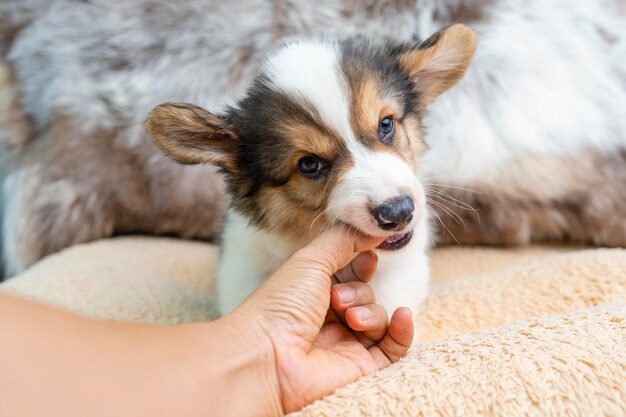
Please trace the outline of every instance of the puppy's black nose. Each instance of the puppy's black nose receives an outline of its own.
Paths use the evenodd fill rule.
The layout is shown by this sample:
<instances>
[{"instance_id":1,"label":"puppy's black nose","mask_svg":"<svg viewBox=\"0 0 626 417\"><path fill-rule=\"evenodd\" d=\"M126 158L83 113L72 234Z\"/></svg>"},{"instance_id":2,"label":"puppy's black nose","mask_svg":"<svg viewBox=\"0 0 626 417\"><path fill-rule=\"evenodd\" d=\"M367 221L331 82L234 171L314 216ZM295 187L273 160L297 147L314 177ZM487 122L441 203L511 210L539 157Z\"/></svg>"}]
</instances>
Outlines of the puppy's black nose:
<instances>
[{"instance_id":1,"label":"puppy's black nose","mask_svg":"<svg viewBox=\"0 0 626 417\"><path fill-rule=\"evenodd\" d=\"M408 224L412 219L415 208L413 200L409 196L405 195L387 200L372 210L372 214L378 223L379 227L385 230L399 230Z\"/></svg>"}]
</instances>

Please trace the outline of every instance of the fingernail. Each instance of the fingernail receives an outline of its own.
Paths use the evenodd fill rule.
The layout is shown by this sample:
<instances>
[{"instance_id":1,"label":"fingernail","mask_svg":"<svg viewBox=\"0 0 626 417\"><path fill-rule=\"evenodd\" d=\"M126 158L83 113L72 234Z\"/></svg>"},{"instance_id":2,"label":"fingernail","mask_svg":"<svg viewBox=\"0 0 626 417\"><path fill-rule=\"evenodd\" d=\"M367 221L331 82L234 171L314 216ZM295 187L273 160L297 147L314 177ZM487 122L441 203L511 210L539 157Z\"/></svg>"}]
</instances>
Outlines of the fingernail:
<instances>
[{"instance_id":1,"label":"fingernail","mask_svg":"<svg viewBox=\"0 0 626 417\"><path fill-rule=\"evenodd\" d=\"M367 307L361 306L360 307L356 307L352 308L352 309L356 315L360 322L361 321L366 321L370 319L372 315L371 309Z\"/></svg>"},{"instance_id":2,"label":"fingernail","mask_svg":"<svg viewBox=\"0 0 626 417\"><path fill-rule=\"evenodd\" d=\"M352 287L339 284L335 286L335 289L342 303L345 304L349 303L355 300L356 298L356 292Z\"/></svg>"}]
</instances>

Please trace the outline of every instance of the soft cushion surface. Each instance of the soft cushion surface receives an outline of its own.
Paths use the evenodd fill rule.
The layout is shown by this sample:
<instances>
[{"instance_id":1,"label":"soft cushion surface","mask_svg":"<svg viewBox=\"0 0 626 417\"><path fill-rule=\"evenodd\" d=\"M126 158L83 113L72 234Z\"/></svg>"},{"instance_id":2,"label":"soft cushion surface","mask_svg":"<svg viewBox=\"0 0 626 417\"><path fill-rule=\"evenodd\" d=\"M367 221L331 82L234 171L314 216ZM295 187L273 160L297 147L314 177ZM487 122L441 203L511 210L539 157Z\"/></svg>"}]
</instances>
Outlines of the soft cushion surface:
<instances>
[{"instance_id":1,"label":"soft cushion surface","mask_svg":"<svg viewBox=\"0 0 626 417\"><path fill-rule=\"evenodd\" d=\"M366 377L307 407L294 415L304 416L449 416L503 415L510 416L619 416L626 415L626 250L569 248L556 246L517 249L445 248L432 251L433 283L430 296L416 316L419 340L406 358L382 371ZM104 318L161 323L175 323L210 319L215 317L211 280L218 254L216 246L202 243L160 238L123 237L77 246L46 258L24 273L4 283L0 288L36 298L83 314Z\"/></svg>"}]
</instances>

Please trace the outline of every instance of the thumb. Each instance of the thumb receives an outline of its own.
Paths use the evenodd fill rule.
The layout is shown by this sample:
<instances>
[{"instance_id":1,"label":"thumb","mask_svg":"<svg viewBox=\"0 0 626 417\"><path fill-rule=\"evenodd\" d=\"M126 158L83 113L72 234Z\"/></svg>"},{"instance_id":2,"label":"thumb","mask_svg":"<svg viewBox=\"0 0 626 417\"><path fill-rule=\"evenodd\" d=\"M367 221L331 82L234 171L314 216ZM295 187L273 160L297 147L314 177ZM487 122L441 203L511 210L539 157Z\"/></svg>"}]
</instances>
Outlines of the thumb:
<instances>
[{"instance_id":1,"label":"thumb","mask_svg":"<svg viewBox=\"0 0 626 417\"><path fill-rule=\"evenodd\" d=\"M335 227L317 236L311 243L298 251L283 265L276 272L270 276L255 294L254 303L264 310L285 313L291 318L296 318L299 323L312 323L312 333L306 336L313 339L322 323L328 309L330 298L331 277L342 267L350 261L356 252L370 250L382 241L382 238L374 238L355 233L343 227Z\"/></svg>"},{"instance_id":2,"label":"thumb","mask_svg":"<svg viewBox=\"0 0 626 417\"><path fill-rule=\"evenodd\" d=\"M384 239L364 236L341 227L336 227L321 234L306 246L294 254L289 260L267 279L259 289L249 298L243 311L252 307L254 317L261 317L268 328L275 326L278 320L288 320L289 328L293 330L297 328L299 333L305 340L312 342L317 335L327 313L330 301L331 276L350 260L354 253L371 249Z\"/></svg>"},{"instance_id":3,"label":"thumb","mask_svg":"<svg viewBox=\"0 0 626 417\"><path fill-rule=\"evenodd\" d=\"M331 276L348 263L353 257L355 253L371 250L381 243L383 239L364 235L341 226L337 226L322 233L307 245L295 253L278 271L288 270L301 272L306 271L308 276L315 276L319 279L325 279L330 283ZM275 276L283 279L296 278L298 274L287 274L279 273Z\"/></svg>"}]
</instances>

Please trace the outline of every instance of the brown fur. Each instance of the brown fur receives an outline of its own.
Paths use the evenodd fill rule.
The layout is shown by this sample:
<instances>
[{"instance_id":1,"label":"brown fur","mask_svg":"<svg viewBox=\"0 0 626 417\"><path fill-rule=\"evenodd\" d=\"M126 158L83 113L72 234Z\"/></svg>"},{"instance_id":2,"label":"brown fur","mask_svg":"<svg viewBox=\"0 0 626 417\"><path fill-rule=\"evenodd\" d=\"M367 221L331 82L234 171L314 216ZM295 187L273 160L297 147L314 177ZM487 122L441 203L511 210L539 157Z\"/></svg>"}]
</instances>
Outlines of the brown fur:
<instances>
[{"instance_id":1,"label":"brown fur","mask_svg":"<svg viewBox=\"0 0 626 417\"><path fill-rule=\"evenodd\" d=\"M626 207L626 149L610 154L588 151L573 156L536 159L530 157L485 176L489 180L462 186L473 191L444 186L434 187L437 193L444 192L474 208L476 212L461 207L459 203L445 202L436 197L432 206L446 225L447 230L439 226L439 242L444 243L520 245L538 241L562 241L574 243L610 246L621 246L626 240L626 219L620 215ZM528 176L526 172L535 172L534 176Z\"/></svg>"},{"instance_id":2,"label":"brown fur","mask_svg":"<svg viewBox=\"0 0 626 417\"><path fill-rule=\"evenodd\" d=\"M304 99L297 100L279 90L273 90L261 73L242 101L219 117L191 104L179 103L165 103L153 109L145 125L158 147L179 162L186 164L213 163L223 168L234 208L258 227L301 238L303 233L313 227L322 227L342 219L328 219L323 216L331 191L352 163L344 138L322 123L316 109ZM471 29L453 25L431 38L418 48L405 46L399 54L396 48L376 48L365 42L341 43L341 69L346 77L350 103L350 122L357 141L375 152L394 152L414 167L426 147L421 139L419 114L414 107L424 99L430 100L459 80L468 64L474 49L475 36ZM307 178L298 172L298 162L306 156L314 156L326 166L326 172L317 178ZM389 116L395 121L395 131L392 137L383 141L379 133L380 121ZM438 77L437 72L444 73L435 90L429 90L429 78ZM399 63L389 62L390 57L400 59ZM468 48L469 52L459 53L460 48ZM447 66L459 66L457 70L449 70ZM438 60L431 69L430 62ZM419 57L410 54L414 50Z\"/></svg>"},{"instance_id":3,"label":"brown fur","mask_svg":"<svg viewBox=\"0 0 626 417\"><path fill-rule=\"evenodd\" d=\"M96 131L84 136L71 118L59 114L46 135L26 148L21 159L11 162L20 164L23 180L14 199L19 215L15 219L15 227L10 229L16 235L11 237L11 250L27 265L46 255L75 244L89 241L114 234L145 232L168 235L181 233L186 236L213 239L220 233L222 219L217 213L222 212L224 203L224 188L220 178L213 173L214 182L206 181L216 169L209 166L186 169L162 156L153 157L151 163L145 162L152 151L150 142L146 141L131 152L126 148L115 148L115 132ZM203 176L202 187L195 186L194 175ZM69 146L77 136L81 134L81 146ZM169 165L170 169L164 170L163 165ZM100 172L108 172L105 177Z\"/></svg>"},{"instance_id":4,"label":"brown fur","mask_svg":"<svg viewBox=\"0 0 626 417\"><path fill-rule=\"evenodd\" d=\"M332 177L320 186L306 180L297 174L293 174L293 178L285 185L284 189L270 188L264 189L259 198L259 206L266 210L268 219L274 220L264 226L270 230L276 231L285 236L291 236L294 240L307 239L318 234L323 229L328 227L328 222L321 214L326 206L331 191L341 177L352 165L352 161L348 160L336 169Z\"/></svg>"},{"instance_id":5,"label":"brown fur","mask_svg":"<svg viewBox=\"0 0 626 417\"><path fill-rule=\"evenodd\" d=\"M441 20L468 24L474 22L481 21L486 19L490 8L494 2L493 0L463 0L458 2L454 7L447 9L445 15L442 13L441 9L435 9L433 16L435 20Z\"/></svg>"},{"instance_id":6,"label":"brown fur","mask_svg":"<svg viewBox=\"0 0 626 417\"><path fill-rule=\"evenodd\" d=\"M9 189L4 197L8 205L20 207L14 221L20 225L5 240L26 255L18 258L18 269L51 252L80 241L134 231L173 234L204 239L216 236L222 215L224 187L215 170L209 167L180 167L154 150L147 139L143 143L120 145L124 140L130 143L137 113L145 110L129 101L129 117L111 117L101 122L92 117L68 118L62 104L55 105L56 112L39 114L39 108L46 100L31 101L10 73L5 72L8 85L0 95L0 115L1 120L0 141L3 145L4 169L9 173L18 168L23 172L24 181L16 181L18 191ZM404 27L434 16L437 24L480 20L503 5L491 0L460 0L430 3L432 7L416 8L415 2L404 0L353 2L329 2L310 9L299 4L276 0L270 6L252 6L253 15L266 16L267 23L250 32L236 20L226 25L233 29L224 36L205 26L199 31L210 36L189 37L198 23L192 17L193 8L171 6L166 2L140 3L127 2L130 18L122 21L141 25L139 33L151 41L142 47L108 41L110 27L82 26L65 25L62 16L75 16L67 13L46 14L50 6L64 6L63 2L21 0L2 3L20 12L0 14L0 49L5 53L18 33L13 64L27 86L46 97L62 95L62 90L41 88L76 75L95 78L85 88L87 105L104 101L95 88L113 72L124 70L140 75L147 73L165 56L170 66L178 69L179 55L165 46L185 24L185 37L195 41L174 48L176 52L188 49L187 62L200 50L208 50L210 57L196 56L205 67L179 66L184 73L189 68L202 68L195 74L212 80L216 87L198 91L198 96L210 103L224 103L238 96L243 84L250 81L262 56L272 43L266 39L281 40L285 36L321 33L386 35ZM563 232L564 218L573 218L579 240L613 245L620 233L619 217L610 211L600 190L622 202L619 185L603 173L606 183L592 181L599 189L586 192L567 184L562 190L571 190L593 202L593 227L584 227L585 218L568 197L566 205L553 204L548 192L537 198L543 208L550 205L558 214L533 215L536 207L492 184L461 185L483 190L489 196L459 193L449 188L441 188L482 208L481 224L472 225L474 217L467 216L468 234L450 218L448 224L461 242L524 242L528 235L538 239L542 232L513 224L521 218L542 217L556 221L532 221L527 224L549 227L551 237ZM410 125L419 124L419 118L405 117L403 124L416 156L425 146ZM65 36L38 37L37 32L56 28ZM67 64L56 65L55 51L68 51ZM103 3L96 9L114 17L113 23L118 24L118 15ZM96 5L91 2L78 2L73 9L87 12ZM231 15L227 9L212 13L219 22ZM19 103L33 119L39 118L39 127L31 126ZM565 180L569 170L557 171L554 183ZM598 28L607 42L614 42L610 31ZM54 147L60 161L51 160L47 147ZM182 92L171 99L190 99L196 95ZM82 125L103 126L97 132L80 129ZM32 60L19 51L33 45ZM27 77L42 74L45 81L37 83ZM616 5L616 12L623 13L626 8L623 2ZM525 5L520 5L511 11L522 15ZM155 85L154 100L164 99L157 92L161 87ZM624 165L612 162L616 173ZM609 226L594 226L603 218ZM589 178L579 178L582 184L590 185ZM133 37L129 26L129 34L122 39L142 39ZM449 206L461 216L466 211ZM596 167L584 166L593 175ZM498 203L510 209L498 210ZM162 74L178 74L173 69ZM129 194L137 190L137 200ZM166 19L177 12L171 23ZM189 19L179 18L189 12ZM479 94L467 94L477 99ZM492 196L503 190L502 196Z\"/></svg>"},{"instance_id":7,"label":"brown fur","mask_svg":"<svg viewBox=\"0 0 626 417\"><path fill-rule=\"evenodd\" d=\"M400 56L399 61L400 65L413 79L419 95L419 110L423 111L431 104L433 100L457 82L463 75L470 63L476 47L477 37L476 33L466 26L462 25L453 25L440 31L422 43L421 48L408 51Z\"/></svg>"},{"instance_id":8,"label":"brown fur","mask_svg":"<svg viewBox=\"0 0 626 417\"><path fill-rule=\"evenodd\" d=\"M2 152L11 159L10 155L13 151L18 150L28 142L32 135L32 124L28 117L24 112L19 103L19 86L10 67L0 61L0 146L3 147Z\"/></svg>"},{"instance_id":9,"label":"brown fur","mask_svg":"<svg viewBox=\"0 0 626 417\"><path fill-rule=\"evenodd\" d=\"M353 88L352 122L355 133L369 148L379 152L392 152L401 156L406 162L415 167L425 148L425 144L421 138L421 123L413 113L404 114L403 110L399 103L391 97L387 97L380 90L380 82L376 82L374 74L369 75ZM396 124L394 139L391 145L384 144L377 138L379 122L386 117L391 117ZM408 133L413 131L415 137L411 138Z\"/></svg>"},{"instance_id":10,"label":"brown fur","mask_svg":"<svg viewBox=\"0 0 626 417\"><path fill-rule=\"evenodd\" d=\"M282 128L285 136L289 142L293 144L294 148L298 149L288 163L289 171L293 171L297 163L300 158L309 154L316 155L325 160L331 160L336 157L342 140L333 133L327 130L323 131L316 126L305 124L285 124Z\"/></svg>"},{"instance_id":11,"label":"brown fur","mask_svg":"<svg viewBox=\"0 0 626 417\"><path fill-rule=\"evenodd\" d=\"M396 153L412 166L416 166L417 160L422 157L425 147L421 132L421 122L418 115L414 113L412 108L406 109L402 107L402 101L397 92L386 90L381 74L366 68L349 66L345 69L351 92L351 119L352 127L358 139L367 147L375 151ZM383 144L378 137L379 122L386 117L391 117L396 124L394 139L391 144Z\"/></svg>"},{"instance_id":12,"label":"brown fur","mask_svg":"<svg viewBox=\"0 0 626 417\"><path fill-rule=\"evenodd\" d=\"M237 139L232 126L228 126L224 120L197 106L185 103L165 103L155 108L148 117L145 126L149 134L155 139L154 143L165 153L180 163L187 164L210 163L228 169L235 169L232 157L238 145Z\"/></svg>"},{"instance_id":13,"label":"brown fur","mask_svg":"<svg viewBox=\"0 0 626 417\"><path fill-rule=\"evenodd\" d=\"M421 121L414 115L409 115L404 118L402 124L400 134L403 134L406 139L407 144L411 149L414 158L421 158L427 150L426 142L423 139L421 131ZM401 155L406 155L406 152L402 152ZM413 162L412 165L416 165Z\"/></svg>"},{"instance_id":14,"label":"brown fur","mask_svg":"<svg viewBox=\"0 0 626 417\"><path fill-rule=\"evenodd\" d=\"M279 127L285 146L281 147L285 156L271 159L278 162L272 167L273 175L287 178L280 186L264 186L255 198L254 208L257 213L247 213L250 217L262 219L259 224L269 230L276 230L288 234L293 233L297 235L310 228L315 218L324 208L330 192L340 177L351 165L342 140L319 124L286 118ZM224 140L219 132L225 121L193 105L167 103L156 108L147 119L146 126L160 148L179 162L188 163L208 162L217 164L223 167L236 199L242 197L242 193L252 188L251 179L241 174L235 161L236 147L220 147ZM297 162L306 155L316 155L325 160L334 162L326 181L311 181L296 173ZM237 143L241 140L233 131L229 131L233 136L227 139ZM321 228L325 224L322 219L316 226Z\"/></svg>"},{"instance_id":15,"label":"brown fur","mask_svg":"<svg viewBox=\"0 0 626 417\"><path fill-rule=\"evenodd\" d=\"M401 103L391 97L385 97L384 91L381 91L381 83L375 79L376 74L366 73L361 76L365 77L357 84L352 86L352 93L351 120L353 129L358 139L362 142L369 148L376 151L389 151L394 148L397 148L399 141L395 137L391 147L382 143L378 137L378 128L381 120L386 117L390 117L397 122L403 115L403 111Z\"/></svg>"}]
</instances>

